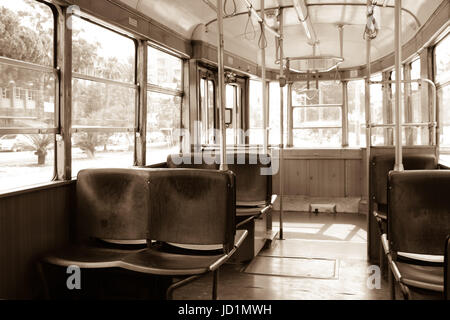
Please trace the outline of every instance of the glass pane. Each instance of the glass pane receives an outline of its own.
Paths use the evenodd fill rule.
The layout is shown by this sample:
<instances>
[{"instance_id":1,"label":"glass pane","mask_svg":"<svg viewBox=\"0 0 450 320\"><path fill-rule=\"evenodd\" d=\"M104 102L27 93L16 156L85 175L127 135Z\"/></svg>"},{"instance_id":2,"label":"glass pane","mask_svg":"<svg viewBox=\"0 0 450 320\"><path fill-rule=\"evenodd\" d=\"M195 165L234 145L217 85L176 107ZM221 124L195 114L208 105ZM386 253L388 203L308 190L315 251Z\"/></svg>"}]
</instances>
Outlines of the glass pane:
<instances>
[{"instance_id":1,"label":"glass pane","mask_svg":"<svg viewBox=\"0 0 450 320\"><path fill-rule=\"evenodd\" d=\"M210 80L209 79L207 83L208 85L208 89L207 87L208 93L208 137L209 137L208 141L210 144L214 144L215 142L214 130L215 126L215 109L216 111L215 102L215 86L214 81Z\"/></svg>"},{"instance_id":2,"label":"glass pane","mask_svg":"<svg viewBox=\"0 0 450 320\"><path fill-rule=\"evenodd\" d=\"M72 19L73 35L73 41L72 45L73 55L73 60L72 67L73 71L81 74L103 78L111 80L134 83L135 76L135 44L132 40L117 33L74 16Z\"/></svg>"},{"instance_id":3,"label":"glass pane","mask_svg":"<svg viewBox=\"0 0 450 320\"><path fill-rule=\"evenodd\" d=\"M14 67L0 64L0 89L1 93L0 100L0 128L10 127L23 128L44 128L55 127L55 104L54 100L56 83L53 75L51 74Z\"/></svg>"},{"instance_id":4,"label":"glass pane","mask_svg":"<svg viewBox=\"0 0 450 320\"><path fill-rule=\"evenodd\" d=\"M249 118L250 122L250 128L263 128L263 112L262 103L263 105L262 98L262 84L258 81L250 80L250 86L249 90L250 94L250 114Z\"/></svg>"},{"instance_id":5,"label":"glass pane","mask_svg":"<svg viewBox=\"0 0 450 320\"><path fill-rule=\"evenodd\" d=\"M371 123L376 124L384 124L383 109L383 90L381 84L370 84L370 98L371 106L370 104L371 114ZM382 74L377 74L371 77L371 81L382 81Z\"/></svg>"},{"instance_id":6,"label":"glass pane","mask_svg":"<svg viewBox=\"0 0 450 320\"><path fill-rule=\"evenodd\" d=\"M117 133L83 132L72 134L72 175L75 177L80 170L88 168L126 168L133 166L134 152L134 133Z\"/></svg>"},{"instance_id":7,"label":"glass pane","mask_svg":"<svg viewBox=\"0 0 450 320\"><path fill-rule=\"evenodd\" d=\"M81 126L108 127L134 127L135 119L135 89L127 88L115 85L101 83L85 80L73 79L72 119L73 123L73 127Z\"/></svg>"},{"instance_id":8,"label":"glass pane","mask_svg":"<svg viewBox=\"0 0 450 320\"><path fill-rule=\"evenodd\" d=\"M148 82L152 84L166 88L177 90L182 90L182 60L179 58L166 53L149 46L148 49Z\"/></svg>"},{"instance_id":9,"label":"glass pane","mask_svg":"<svg viewBox=\"0 0 450 320\"><path fill-rule=\"evenodd\" d=\"M436 45L435 52L436 74L435 78L436 82L442 84L448 82L450 79L450 72L449 74L450 66L450 36L447 35L443 40Z\"/></svg>"},{"instance_id":10,"label":"glass pane","mask_svg":"<svg viewBox=\"0 0 450 320\"><path fill-rule=\"evenodd\" d=\"M450 154L450 108L448 107L450 103L450 84L445 85L447 86L441 87L438 91L439 118L440 136L440 150L441 154Z\"/></svg>"},{"instance_id":11,"label":"glass pane","mask_svg":"<svg viewBox=\"0 0 450 320\"><path fill-rule=\"evenodd\" d=\"M153 92L148 92L148 102L147 106L148 110L147 119L147 165L158 163L165 162L169 154L178 153L180 149L180 139L179 134L176 129L181 129L181 97Z\"/></svg>"},{"instance_id":12,"label":"glass pane","mask_svg":"<svg viewBox=\"0 0 450 320\"><path fill-rule=\"evenodd\" d=\"M333 81L320 81L316 89L316 82L314 81L309 83L309 89L307 82L295 82L292 87L292 102L293 106L317 105L318 104L342 104L342 84L339 82L337 83Z\"/></svg>"},{"instance_id":13,"label":"glass pane","mask_svg":"<svg viewBox=\"0 0 450 320\"><path fill-rule=\"evenodd\" d=\"M280 144L280 87L278 82L271 82L269 86L269 125L270 129L269 134L269 144ZM287 87L286 85L283 89L284 101L284 133L285 131L284 141L286 144L287 139Z\"/></svg>"},{"instance_id":14,"label":"glass pane","mask_svg":"<svg viewBox=\"0 0 450 320\"><path fill-rule=\"evenodd\" d=\"M411 63L411 79L413 80L422 78L421 77L421 64L420 59L417 59ZM412 83L411 86L413 91L417 91L419 88L419 84L417 83Z\"/></svg>"},{"instance_id":15,"label":"glass pane","mask_svg":"<svg viewBox=\"0 0 450 320\"><path fill-rule=\"evenodd\" d=\"M303 107L299 108L295 108L293 111L293 124L294 128L303 127L319 127L336 126L340 127L342 125L341 118L341 111L342 111L340 107Z\"/></svg>"},{"instance_id":16,"label":"glass pane","mask_svg":"<svg viewBox=\"0 0 450 320\"><path fill-rule=\"evenodd\" d=\"M1 32L0 43L0 55L8 58L49 66L53 66L53 45L54 21L53 14L49 6L32 0L17 0L13 1L0 1L0 28Z\"/></svg>"},{"instance_id":17,"label":"glass pane","mask_svg":"<svg viewBox=\"0 0 450 320\"><path fill-rule=\"evenodd\" d=\"M48 182L52 180L54 173L54 153L55 139L54 135L17 135L9 134L0 136L0 192L19 187L27 186L35 184Z\"/></svg>"},{"instance_id":18,"label":"glass pane","mask_svg":"<svg viewBox=\"0 0 450 320\"><path fill-rule=\"evenodd\" d=\"M249 91L250 96L249 125L249 132L248 130L249 142L251 144L263 144L264 136L263 128L264 128L263 120L262 83L254 80L250 80Z\"/></svg>"},{"instance_id":19,"label":"glass pane","mask_svg":"<svg viewBox=\"0 0 450 320\"><path fill-rule=\"evenodd\" d=\"M341 143L341 137L342 133L341 129L293 129L293 139L294 147L309 148L334 147L340 147Z\"/></svg>"},{"instance_id":20,"label":"glass pane","mask_svg":"<svg viewBox=\"0 0 450 320\"><path fill-rule=\"evenodd\" d=\"M234 145L235 143L235 130L234 132L235 124L235 120L234 114L236 107L236 87L235 87L231 85L227 84L226 87L225 108L229 108L232 109L230 116L231 124L226 125L226 141L227 145Z\"/></svg>"},{"instance_id":21,"label":"glass pane","mask_svg":"<svg viewBox=\"0 0 450 320\"><path fill-rule=\"evenodd\" d=\"M348 82L347 90L348 94L348 105L349 147L366 147L365 131L366 133L365 124L365 80L357 80Z\"/></svg>"},{"instance_id":22,"label":"glass pane","mask_svg":"<svg viewBox=\"0 0 450 320\"><path fill-rule=\"evenodd\" d=\"M343 99L342 96L342 85L340 82L330 81L320 81L319 83L320 97L320 104L342 104Z\"/></svg>"},{"instance_id":23,"label":"glass pane","mask_svg":"<svg viewBox=\"0 0 450 320\"><path fill-rule=\"evenodd\" d=\"M315 87L316 83L311 81L309 88L307 82L294 82L292 86L292 105L295 106L312 105L316 105L320 103L320 90Z\"/></svg>"}]
</instances>

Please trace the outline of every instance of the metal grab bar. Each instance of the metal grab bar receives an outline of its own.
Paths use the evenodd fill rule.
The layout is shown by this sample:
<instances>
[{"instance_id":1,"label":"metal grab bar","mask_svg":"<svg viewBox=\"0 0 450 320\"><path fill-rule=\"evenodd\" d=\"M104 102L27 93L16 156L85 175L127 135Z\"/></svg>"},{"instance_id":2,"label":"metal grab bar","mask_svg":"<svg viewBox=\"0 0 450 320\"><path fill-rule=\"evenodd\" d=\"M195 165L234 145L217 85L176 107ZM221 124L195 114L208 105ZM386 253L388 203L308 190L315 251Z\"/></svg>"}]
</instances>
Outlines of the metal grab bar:
<instances>
[{"instance_id":1,"label":"metal grab bar","mask_svg":"<svg viewBox=\"0 0 450 320\"><path fill-rule=\"evenodd\" d=\"M401 80L400 83L417 83L421 84L424 82L428 83L431 87L432 91L432 116L431 114L432 121L427 123L411 123L403 124L400 126L406 127L423 126L427 125L431 130L431 146L437 146L437 140L436 133L438 125L437 122L437 89L435 83L429 79L423 78L408 80ZM368 81L369 85L384 84L390 84L395 83L395 80L388 80L386 81ZM368 126L372 128L375 127L395 127L395 124L391 125L379 125L369 124Z\"/></svg>"},{"instance_id":2,"label":"metal grab bar","mask_svg":"<svg viewBox=\"0 0 450 320\"><path fill-rule=\"evenodd\" d=\"M400 125L403 127L428 127L430 128L435 127L437 126L437 122L426 122L424 123L405 123ZM373 128L394 128L395 126L395 124L370 124L370 127Z\"/></svg>"}]
</instances>

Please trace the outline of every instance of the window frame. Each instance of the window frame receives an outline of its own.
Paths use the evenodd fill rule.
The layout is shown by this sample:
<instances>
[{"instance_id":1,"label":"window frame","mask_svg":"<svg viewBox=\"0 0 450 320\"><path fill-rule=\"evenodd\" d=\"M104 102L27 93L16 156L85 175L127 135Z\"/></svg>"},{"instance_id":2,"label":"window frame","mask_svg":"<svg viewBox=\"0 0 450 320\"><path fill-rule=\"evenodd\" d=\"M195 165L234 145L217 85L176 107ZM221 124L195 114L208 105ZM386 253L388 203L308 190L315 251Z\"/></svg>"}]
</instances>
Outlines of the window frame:
<instances>
[{"instance_id":1,"label":"window frame","mask_svg":"<svg viewBox=\"0 0 450 320\"><path fill-rule=\"evenodd\" d=\"M290 131L289 136L291 136L292 147L296 148L293 137L294 135L294 131L311 130L330 130L337 129L341 131L340 144L335 146L325 147L320 148L346 148L346 141L345 136L348 131L348 120L347 123L347 127L345 126L344 121L344 117L348 117L348 113L344 114L346 101L343 101L347 98L347 94L342 94L342 103L328 104L322 103L310 105L298 104L299 105L294 104L293 100L294 90L292 85L288 87L290 88L290 92L288 92L288 97L290 94L290 98L291 106L288 105L291 121ZM330 125L326 126L322 125L314 126L294 126L294 111L297 109L304 109L305 111L310 108L339 108L340 110L341 118L338 125ZM339 85L342 92L347 89L343 81L339 81ZM297 81L300 82L306 82L308 88L311 81L305 80L307 81ZM328 82L333 80L319 80L319 82ZM319 83L317 83L317 87L319 87ZM320 91L320 88L315 89Z\"/></svg>"},{"instance_id":2,"label":"window frame","mask_svg":"<svg viewBox=\"0 0 450 320\"><path fill-rule=\"evenodd\" d=\"M180 98L180 111L178 128L174 129L181 129L183 126L183 106L185 94L184 90L185 86L185 70L184 66L186 62L186 59L148 40L146 44L147 48L146 66L141 66L147 70L146 89L143 93L146 97L147 105L148 106L149 97L148 93L154 93L166 95ZM179 59L181 70L181 89L174 89L150 83L149 78L148 71L148 58L149 60L148 48L152 48L170 56L174 57ZM145 159L145 165L153 165L149 161L147 146L147 140L144 145L146 145L145 150L146 155ZM178 138L179 151L181 152L182 146L182 138L181 134ZM147 125L148 122L149 109L147 106L146 110L145 121ZM146 126L146 137L148 134L150 129Z\"/></svg>"},{"instance_id":3,"label":"window frame","mask_svg":"<svg viewBox=\"0 0 450 320\"><path fill-rule=\"evenodd\" d=\"M57 42L55 41L57 32L57 11L54 5L45 1L35 0L39 4L47 6L51 12L53 21L52 25L53 31L53 39L54 43L52 53L52 66L48 66L0 56L0 65L4 65L24 70L50 74L54 77L55 85L55 96L54 111L55 117L54 125L46 128L32 127L21 128L19 127L0 127L0 136L10 134L36 134L51 135L61 134L61 128L57 125L58 121L58 110L60 109L58 96L59 92L60 74L57 67L56 58ZM20 93L15 86L9 98L15 100L20 99ZM54 170L56 173L56 164ZM19 98L17 97L17 93L19 94ZM53 180L56 179L54 175ZM5 99L8 99L7 95Z\"/></svg>"}]
</instances>

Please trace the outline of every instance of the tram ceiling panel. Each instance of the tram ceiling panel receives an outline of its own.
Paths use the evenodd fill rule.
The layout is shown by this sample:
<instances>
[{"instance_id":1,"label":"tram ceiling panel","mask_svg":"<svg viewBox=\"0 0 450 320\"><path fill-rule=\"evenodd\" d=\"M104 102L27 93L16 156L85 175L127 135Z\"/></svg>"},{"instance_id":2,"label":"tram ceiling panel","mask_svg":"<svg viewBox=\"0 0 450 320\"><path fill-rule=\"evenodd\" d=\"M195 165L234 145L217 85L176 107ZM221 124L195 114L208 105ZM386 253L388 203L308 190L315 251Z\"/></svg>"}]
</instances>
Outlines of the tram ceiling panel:
<instances>
[{"instance_id":1,"label":"tram ceiling panel","mask_svg":"<svg viewBox=\"0 0 450 320\"><path fill-rule=\"evenodd\" d=\"M316 55L331 56L339 56L339 35L337 29L337 25L344 25L344 61L339 67L344 68L358 67L365 64L363 52L365 51L364 29L367 21L367 9L365 0L310 0L305 2L310 26L316 34L319 44L316 50ZM196 40L202 40L215 46L217 33L216 13L212 8L217 6L216 0L172 0L168 1L154 0L119 0L184 36ZM227 13L237 13L233 15L225 15L224 26L225 50L260 64L258 41L260 34L260 27L256 18L252 15L251 22L254 28L254 39L250 39L246 25L249 21L247 1L241 0L224 1ZM311 56L313 52L306 29L303 27L294 4L303 2L303 0L265 0L265 9L283 8L285 41L285 57ZM394 0L378 0L376 4L375 16L380 29L378 35L372 42L372 60L379 59L393 52L394 22ZM429 18L441 3L449 0L403 0L403 43L409 41ZM266 60L268 68L279 69L276 63L275 36L269 32L265 32L268 43ZM254 10L259 11L260 1L254 0L249 0Z\"/></svg>"}]
</instances>

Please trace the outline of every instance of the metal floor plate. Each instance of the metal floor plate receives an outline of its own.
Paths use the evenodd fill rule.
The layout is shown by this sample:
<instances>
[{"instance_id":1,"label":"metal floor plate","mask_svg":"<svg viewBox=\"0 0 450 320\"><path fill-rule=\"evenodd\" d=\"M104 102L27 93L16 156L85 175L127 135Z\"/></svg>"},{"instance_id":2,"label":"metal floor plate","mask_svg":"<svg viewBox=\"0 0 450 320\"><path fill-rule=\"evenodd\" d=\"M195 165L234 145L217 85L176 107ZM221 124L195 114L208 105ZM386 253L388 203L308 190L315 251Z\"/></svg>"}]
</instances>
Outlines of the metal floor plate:
<instances>
[{"instance_id":1,"label":"metal floor plate","mask_svg":"<svg viewBox=\"0 0 450 320\"><path fill-rule=\"evenodd\" d=\"M338 261L334 259L318 259L314 258L292 257L266 256L256 256L243 272L251 274L265 275L287 277L307 278L320 279L338 279Z\"/></svg>"}]
</instances>

